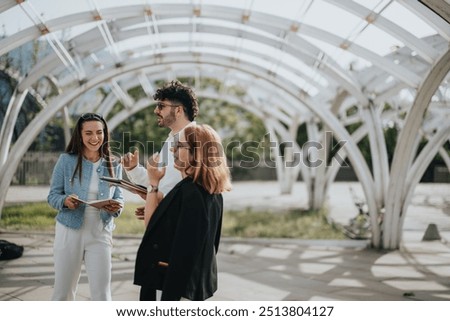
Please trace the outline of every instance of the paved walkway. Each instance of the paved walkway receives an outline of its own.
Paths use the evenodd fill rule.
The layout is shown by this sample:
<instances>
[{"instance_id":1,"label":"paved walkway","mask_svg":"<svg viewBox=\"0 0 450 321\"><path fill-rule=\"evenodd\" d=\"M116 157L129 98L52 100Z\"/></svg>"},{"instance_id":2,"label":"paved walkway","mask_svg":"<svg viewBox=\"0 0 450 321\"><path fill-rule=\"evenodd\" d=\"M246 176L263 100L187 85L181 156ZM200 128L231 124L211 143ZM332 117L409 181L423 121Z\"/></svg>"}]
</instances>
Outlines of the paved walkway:
<instances>
[{"instance_id":1,"label":"paved walkway","mask_svg":"<svg viewBox=\"0 0 450 321\"><path fill-rule=\"evenodd\" d=\"M362 301L424 300L429 301L450 300L450 246L447 242L450 238L450 184L421 184L417 189L405 220L402 249L397 251L379 251L367 249L365 241L349 240L339 241L333 240L223 239L218 256L219 276L219 289L212 300L247 300L258 301L275 300L347 300ZM53 233L0 232L0 238L26 246L24 254L20 259L0 262L0 300L19 300L31 301L49 300L52 291L53 273L52 251ZM279 195L276 182L237 182L232 193L225 194L226 208L251 208L277 211L286 208L305 208L304 184L296 183L293 195ZM140 237L126 237L114 236L113 273L112 282L113 300L133 301L138 299L138 288L132 284L135 254L140 241ZM357 213L349 193L349 187L353 188L357 194L362 195L358 183L336 183L331 187L329 203L331 219L344 224ZM44 200L48 192L48 187L11 187L8 193L8 203ZM442 241L420 241L429 223L437 223ZM89 300L89 293L86 275L82 273L77 300ZM132 194L126 194L127 201L137 201Z\"/></svg>"}]
</instances>

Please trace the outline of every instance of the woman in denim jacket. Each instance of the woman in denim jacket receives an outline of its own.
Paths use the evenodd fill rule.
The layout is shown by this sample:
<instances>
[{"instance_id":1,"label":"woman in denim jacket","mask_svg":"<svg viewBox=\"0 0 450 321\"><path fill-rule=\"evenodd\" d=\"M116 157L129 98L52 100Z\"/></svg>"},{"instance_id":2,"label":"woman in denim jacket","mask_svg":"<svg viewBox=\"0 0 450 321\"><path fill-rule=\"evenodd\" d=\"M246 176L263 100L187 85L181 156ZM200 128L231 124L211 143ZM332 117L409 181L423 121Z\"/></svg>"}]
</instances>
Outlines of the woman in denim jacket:
<instances>
[{"instance_id":1,"label":"woman in denim jacket","mask_svg":"<svg viewBox=\"0 0 450 321\"><path fill-rule=\"evenodd\" d=\"M92 300L111 300L111 267L112 233L114 226L114 218L119 216L123 207L123 197L121 189L99 179L103 176L122 178L122 168L119 162L115 161L110 154L108 127L106 121L100 115L92 113L82 114L78 120L65 153L61 155L54 168L47 202L58 211L56 218L54 249L55 281L52 300L74 300L75 298L83 260L87 274ZM112 199L118 202L113 201L99 209L85 204L79 200L90 201Z\"/></svg>"}]
</instances>

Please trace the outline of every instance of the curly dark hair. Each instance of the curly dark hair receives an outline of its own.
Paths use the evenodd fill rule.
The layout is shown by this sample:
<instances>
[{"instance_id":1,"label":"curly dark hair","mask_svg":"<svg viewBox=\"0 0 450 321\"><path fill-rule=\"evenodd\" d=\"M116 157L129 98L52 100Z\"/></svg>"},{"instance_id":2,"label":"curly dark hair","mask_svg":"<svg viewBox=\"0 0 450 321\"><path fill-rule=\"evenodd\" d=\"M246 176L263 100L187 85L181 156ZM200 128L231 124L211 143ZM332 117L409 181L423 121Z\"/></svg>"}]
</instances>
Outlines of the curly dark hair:
<instances>
[{"instance_id":1,"label":"curly dark hair","mask_svg":"<svg viewBox=\"0 0 450 321\"><path fill-rule=\"evenodd\" d=\"M153 97L157 101L161 101L166 99L172 102L182 104L184 112L187 116L190 121L194 120L198 114L199 110L198 103L196 96L193 90L189 86L183 85L179 80L174 80L157 89Z\"/></svg>"}]
</instances>

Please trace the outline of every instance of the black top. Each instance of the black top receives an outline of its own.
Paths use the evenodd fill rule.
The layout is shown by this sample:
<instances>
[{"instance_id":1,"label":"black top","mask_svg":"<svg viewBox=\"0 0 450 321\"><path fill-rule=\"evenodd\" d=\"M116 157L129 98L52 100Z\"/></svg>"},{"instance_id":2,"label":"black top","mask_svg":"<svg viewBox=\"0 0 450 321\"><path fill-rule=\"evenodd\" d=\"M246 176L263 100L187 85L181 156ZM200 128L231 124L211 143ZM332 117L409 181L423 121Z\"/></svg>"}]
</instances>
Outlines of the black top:
<instances>
[{"instance_id":1,"label":"black top","mask_svg":"<svg viewBox=\"0 0 450 321\"><path fill-rule=\"evenodd\" d=\"M158 206L149 222L137 253L135 268L134 284L147 286L162 290L162 300L178 300L182 297L192 300L204 300L212 296L217 289L217 273L216 256L220 240L223 209L223 199L221 194L210 194L201 186L193 182L191 178L187 177L178 183L163 199Z\"/></svg>"}]
</instances>

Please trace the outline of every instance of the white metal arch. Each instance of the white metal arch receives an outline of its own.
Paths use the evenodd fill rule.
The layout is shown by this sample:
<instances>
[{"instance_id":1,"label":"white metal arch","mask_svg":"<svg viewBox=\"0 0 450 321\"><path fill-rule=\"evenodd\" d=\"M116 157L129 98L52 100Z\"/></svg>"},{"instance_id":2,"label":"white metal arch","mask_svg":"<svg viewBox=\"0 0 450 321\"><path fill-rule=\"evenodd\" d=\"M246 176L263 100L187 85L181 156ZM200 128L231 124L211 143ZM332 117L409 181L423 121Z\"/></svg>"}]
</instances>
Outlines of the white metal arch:
<instances>
[{"instance_id":1,"label":"white metal arch","mask_svg":"<svg viewBox=\"0 0 450 321\"><path fill-rule=\"evenodd\" d=\"M248 109L253 113L262 119L267 115L271 115L274 119L287 125L288 126L298 114L302 112L302 108L298 105L298 101L296 102L297 106L291 109L287 108L288 104L294 103L284 97L279 97L278 100L277 105L266 106L259 104L258 109ZM139 79L133 74L119 75L117 79L122 78L122 88L124 92L140 85ZM117 98L112 91L105 99L99 107L98 110L102 114L107 116L112 107L117 102ZM247 98L246 97L233 99L226 91L222 91L220 94L224 96L228 102L239 105L245 110L256 103L249 100L242 100ZM197 70L200 70L202 77L215 78L215 73L210 70L210 66L203 64L197 64ZM174 72L178 77L192 77L192 71L186 69L174 68L172 67L177 65L171 65ZM259 87L264 85L254 79L248 79L246 80L240 80L239 84L243 86L248 86L250 85ZM204 97L208 97L216 99L220 99L220 95L208 95L208 91L201 88L196 89L196 93L200 93ZM147 75L147 70L150 77L156 72L158 76L154 78L160 78L160 72L164 73L165 71L158 71L154 68L141 70ZM264 86L265 90L273 91L274 87ZM221 73L225 73L222 68L217 70ZM151 105L155 102L149 102L148 105ZM239 73L240 71L234 71Z\"/></svg>"},{"instance_id":2,"label":"white metal arch","mask_svg":"<svg viewBox=\"0 0 450 321\"><path fill-rule=\"evenodd\" d=\"M420 82L419 76L385 58L378 56L363 48L355 44L351 44L342 39L324 31L311 26L302 24L300 33L320 39L338 47L346 43L345 49L372 62L378 67L384 70L388 73L400 79L404 82L413 87L417 87ZM55 31L75 24L92 22L92 12L85 12L47 22ZM36 33L34 28L30 28L19 33L20 35L19 39L15 39L10 37L0 41L0 55L27 41L37 38L41 35ZM128 7L113 8L105 9L102 13L104 19L116 19L119 17L141 16L146 9L146 6L126 6ZM158 6L158 18L167 15L173 18L178 11L180 15L185 15L187 11L194 12L194 7L189 6L185 8L181 5L174 5L169 4ZM255 24L259 26L265 21L275 20L268 15L259 14L256 19ZM287 29L286 25L290 21L283 21L277 27L276 32L279 33ZM240 30L235 30L235 36L242 37L246 35L244 31ZM215 12L214 7L207 10L209 6L201 6L206 13ZM193 29L181 25L180 27L184 31ZM173 32L169 26L164 26L159 28L159 31L169 27L169 31ZM298 34L293 34L292 38L299 39ZM251 26L253 19L246 24ZM239 14L240 10L236 9L235 14ZM301 43L306 42L300 39ZM417 40L418 44L421 41ZM29 39L30 36L34 38Z\"/></svg>"},{"instance_id":3,"label":"white metal arch","mask_svg":"<svg viewBox=\"0 0 450 321\"><path fill-rule=\"evenodd\" d=\"M66 25L68 23L66 18L65 21ZM77 18L79 15L81 14L77 14ZM51 59L54 61L55 61L55 59ZM42 70L46 70L44 69L39 69ZM94 43L96 42L92 42L90 43ZM122 12L122 14L123 14L123 13ZM40 67L40 66L39 65L39 67ZM26 83L26 82L25 81L25 83ZM354 93L354 92L353 91L353 93Z\"/></svg>"},{"instance_id":4,"label":"white metal arch","mask_svg":"<svg viewBox=\"0 0 450 321\"><path fill-rule=\"evenodd\" d=\"M329 80L334 80L333 82L345 87L363 102L366 102L366 97L359 92L358 85L351 77L334 64L329 64L329 62L321 62L320 72L325 74ZM76 47L77 52L86 56L86 52L96 51L103 48L101 44L102 40L97 32L97 38L92 37L92 30L89 34L80 36L70 42ZM313 51L306 51L305 48L307 43L303 40L297 37L296 44L293 40L292 45L285 45L285 51L304 60L309 59L310 64L315 62L320 52L317 48ZM56 54L53 54L34 67L34 69L29 74L30 79L25 81L21 87L26 87L41 77L47 71L54 69L60 62L56 59ZM145 35L147 31L144 27L130 31L118 32L115 35L118 40L124 40L139 36ZM275 40L255 34L249 33L245 36L268 46L275 46L281 44L281 39ZM202 29L224 35L237 32L234 29L220 28L207 25L202 25ZM262 53L255 52L250 49L242 48L242 53L248 53L255 57L260 56L264 59L269 60L274 58ZM192 28L190 24L182 25L175 25L169 32L183 32ZM203 41L202 43L205 47L212 48L214 44ZM309 82L313 84L314 80L303 74L300 76L306 78ZM136 48L136 51L144 51L146 48ZM195 47L200 54L202 47ZM292 66L285 66L285 69L292 69ZM152 54L164 54L158 51ZM227 49L233 50L235 48L231 47ZM176 44L181 45L178 41Z\"/></svg>"},{"instance_id":5,"label":"white metal arch","mask_svg":"<svg viewBox=\"0 0 450 321\"><path fill-rule=\"evenodd\" d=\"M63 95L44 111L42 112L32 121L13 147L7 161L7 165L0 172L5 179L1 184L9 185L10 178L11 179L20 158L23 154L27 150L33 139L57 111L76 97L83 92L106 80L111 78L114 74L118 75L123 73L127 70L137 70L152 63L146 61L139 64L134 62L108 72L101 73L99 76L89 80L75 90ZM373 183L368 175L369 171L366 167L361 154L357 146L350 143L346 146L349 150L349 157L355 164L355 170L363 185L367 195L370 195L370 191ZM313 113L317 114L320 119L324 119L327 126L335 130L339 138L349 141L351 139L333 115L317 106L313 102L306 100L302 102ZM293 91L282 88L290 95L298 99L296 90ZM281 86L270 79L271 83L278 87ZM4 195L0 201L0 205L3 205L4 199ZM369 199L369 209L373 206ZM6 186L3 190L7 190Z\"/></svg>"},{"instance_id":6,"label":"white metal arch","mask_svg":"<svg viewBox=\"0 0 450 321\"><path fill-rule=\"evenodd\" d=\"M140 75L143 89L150 97L152 81L171 74L175 76L183 74L199 79L205 72L199 66L214 66L218 71L233 70L226 76L249 75L244 85L269 92L274 96L284 95L289 104L277 106L275 117L266 121L266 125L274 134L284 138L293 137L292 131L302 122L314 117L335 132L337 138L350 141L345 150L354 166L367 199L373 228L372 246L394 248L399 246L401 225L416 178L402 176L397 170L405 161L419 174L433 155L423 153L415 160L409 155L415 152L419 137L410 135L433 128L425 151L432 153L442 152L441 144L448 139L448 128L443 124L421 121L432 94L425 92L431 90L440 102L448 98L436 90L445 78L450 67L442 53L448 50L450 35L449 24L417 1L394 0L418 15L437 31L436 35L426 39L421 39L381 15L353 1L321 0L346 11L393 36L407 46L391 55L381 56L345 38L306 23L244 8L189 3L183 4L168 2L145 5L118 6L82 12L42 22L0 40L0 56L23 44L43 36L50 37L56 31L97 21L98 27L111 35L109 46L111 54L105 55L105 46L97 30L80 34L68 42L68 46L40 61L30 73L21 78L8 107L0 134L2 145L0 149L0 209L14 168L38 131L56 112L97 86L109 86L115 90L97 109L107 112L118 98L126 108L110 120L120 121L120 116L145 106L150 100L133 102L126 92L128 86L121 83L128 80L130 75ZM57 99L44 102L44 109L11 147L12 131L24 98L42 78L48 75L55 78L63 91ZM381 132L383 126L382 105L388 101L401 112L408 112L399 142L408 148L397 147L391 172L387 175L386 147ZM344 70L340 65L305 37L314 39L343 50L372 63L372 67L361 71ZM372 175L355 142L364 135L368 135L373 155L380 156L382 162L374 165ZM134 50L141 52L141 57L135 57L118 48L126 40L145 36L155 39L146 46L134 46ZM200 37L207 34L236 39L235 44L218 44ZM261 97L249 92L247 107L258 115ZM244 41L251 41L267 48L276 48L278 54L272 55L268 52L261 52L245 45ZM344 126L349 121L362 121L364 125L350 137ZM23 3L10 0L0 0L0 13ZM301 70L302 63L328 82L323 84ZM408 89L415 98L414 102L401 102L398 93ZM376 220L386 201L386 212L382 235ZM346 109L356 104L361 111L351 119L344 116ZM89 55L98 56L104 71L95 71L95 63L89 63ZM301 79L317 91L316 95L309 95L300 82L293 79ZM322 136L314 123L310 123L310 133L318 139ZM295 57L294 67L283 59L284 55ZM333 175L333 171L316 171L315 175ZM172 34L185 35L184 39L170 40ZM64 65L57 59L58 55L65 55L67 60ZM182 71L182 66L195 66L196 70ZM346 98L338 98L345 89ZM397 121L398 113L393 112L392 117ZM146 19L151 22L142 28ZM293 173L284 173L292 179ZM429 79L432 73L436 81ZM328 180L320 178L324 185ZM439 73L437 67L444 69Z\"/></svg>"},{"instance_id":7,"label":"white metal arch","mask_svg":"<svg viewBox=\"0 0 450 321\"><path fill-rule=\"evenodd\" d=\"M383 237L383 246L392 249L398 248L402 237L397 233L400 229L403 220L405 203L407 196L405 183L410 165L406 166L405 164L411 164L414 156L413 153L419 141L414 138L416 137L422 121L423 116L430 102L431 98L442 81L448 73L450 69L450 51L446 51L432 68L419 89L413 105L408 115L404 126L399 135L391 167L391 177L387 194L385 219L383 223L386 228ZM414 140L415 144L411 144L411 136Z\"/></svg>"},{"instance_id":8,"label":"white metal arch","mask_svg":"<svg viewBox=\"0 0 450 321\"><path fill-rule=\"evenodd\" d=\"M364 6L360 5L353 1L325 0L352 13L364 20L376 26L395 37L401 39L410 48L415 51L425 60L431 65L439 57L439 52L434 49L421 39L419 39L404 29L387 19L378 14L372 12Z\"/></svg>"},{"instance_id":9,"label":"white metal arch","mask_svg":"<svg viewBox=\"0 0 450 321\"><path fill-rule=\"evenodd\" d=\"M449 22L442 19L436 19L436 13L430 10L424 6L421 2L428 4L432 3L435 0L408 1L410 0L395 0L412 11L419 17L425 20L436 29L440 36L444 37L448 41L450 41L450 29Z\"/></svg>"}]
</instances>

